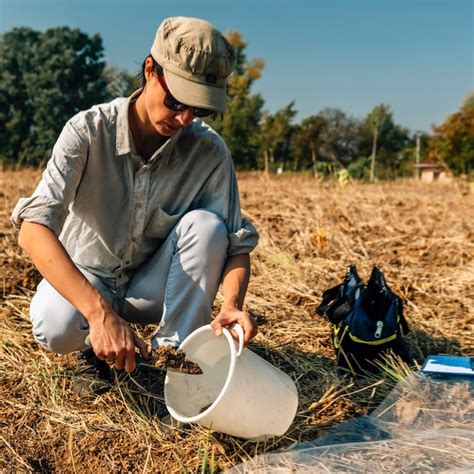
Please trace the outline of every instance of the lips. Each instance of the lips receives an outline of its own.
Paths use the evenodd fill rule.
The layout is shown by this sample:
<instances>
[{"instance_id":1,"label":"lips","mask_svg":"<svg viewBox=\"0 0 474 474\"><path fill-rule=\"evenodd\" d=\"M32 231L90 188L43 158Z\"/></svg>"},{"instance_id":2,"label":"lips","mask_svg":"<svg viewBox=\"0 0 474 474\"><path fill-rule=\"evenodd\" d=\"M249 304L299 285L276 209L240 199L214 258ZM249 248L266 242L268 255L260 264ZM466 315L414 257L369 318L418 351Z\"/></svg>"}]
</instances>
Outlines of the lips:
<instances>
[{"instance_id":1,"label":"lips","mask_svg":"<svg viewBox=\"0 0 474 474\"><path fill-rule=\"evenodd\" d=\"M164 123L167 128L173 131L178 131L180 127L178 126L174 126L165 121Z\"/></svg>"}]
</instances>

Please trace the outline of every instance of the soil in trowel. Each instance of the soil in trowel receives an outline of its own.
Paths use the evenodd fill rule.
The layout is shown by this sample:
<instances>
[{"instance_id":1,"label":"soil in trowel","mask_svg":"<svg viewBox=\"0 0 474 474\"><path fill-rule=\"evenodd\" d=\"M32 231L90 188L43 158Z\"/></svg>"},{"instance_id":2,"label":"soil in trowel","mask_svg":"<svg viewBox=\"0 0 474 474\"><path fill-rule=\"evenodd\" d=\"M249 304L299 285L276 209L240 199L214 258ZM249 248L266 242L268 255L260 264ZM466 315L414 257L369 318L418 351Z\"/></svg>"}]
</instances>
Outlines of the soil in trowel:
<instances>
[{"instance_id":1,"label":"soil in trowel","mask_svg":"<svg viewBox=\"0 0 474 474\"><path fill-rule=\"evenodd\" d=\"M201 374L203 373L199 365L187 359L185 353L174 346L169 345L167 346L162 346L157 349L152 351L152 358L154 366L164 369L187 374Z\"/></svg>"}]
</instances>

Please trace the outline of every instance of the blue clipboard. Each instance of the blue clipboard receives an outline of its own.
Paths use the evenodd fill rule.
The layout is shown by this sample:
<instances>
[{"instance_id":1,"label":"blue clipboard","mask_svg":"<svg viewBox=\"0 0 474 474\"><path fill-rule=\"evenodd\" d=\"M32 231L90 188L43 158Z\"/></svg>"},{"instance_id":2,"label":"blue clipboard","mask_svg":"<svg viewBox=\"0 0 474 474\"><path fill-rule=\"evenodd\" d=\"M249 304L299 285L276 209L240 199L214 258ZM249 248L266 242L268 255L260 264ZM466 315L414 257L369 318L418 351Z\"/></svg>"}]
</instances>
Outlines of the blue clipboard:
<instances>
[{"instance_id":1,"label":"blue clipboard","mask_svg":"<svg viewBox=\"0 0 474 474\"><path fill-rule=\"evenodd\" d=\"M421 371L427 373L433 373L449 375L465 375L474 376L474 358L458 356L438 355L429 355L425 361Z\"/></svg>"}]
</instances>

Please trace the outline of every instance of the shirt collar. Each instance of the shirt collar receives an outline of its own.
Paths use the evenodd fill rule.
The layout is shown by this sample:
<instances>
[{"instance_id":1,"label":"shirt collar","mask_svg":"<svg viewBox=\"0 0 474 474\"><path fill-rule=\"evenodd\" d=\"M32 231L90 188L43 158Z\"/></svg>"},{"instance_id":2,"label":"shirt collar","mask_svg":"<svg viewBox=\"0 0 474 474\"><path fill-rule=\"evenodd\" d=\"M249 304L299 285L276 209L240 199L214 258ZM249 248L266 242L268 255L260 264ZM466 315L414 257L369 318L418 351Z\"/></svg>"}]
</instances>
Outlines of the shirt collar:
<instances>
[{"instance_id":1,"label":"shirt collar","mask_svg":"<svg viewBox=\"0 0 474 474\"><path fill-rule=\"evenodd\" d=\"M128 112L130 103L136 100L142 91L142 87L132 94L124 101L120 104L117 117L116 136L116 155L124 155L134 151L128 119Z\"/></svg>"}]
</instances>

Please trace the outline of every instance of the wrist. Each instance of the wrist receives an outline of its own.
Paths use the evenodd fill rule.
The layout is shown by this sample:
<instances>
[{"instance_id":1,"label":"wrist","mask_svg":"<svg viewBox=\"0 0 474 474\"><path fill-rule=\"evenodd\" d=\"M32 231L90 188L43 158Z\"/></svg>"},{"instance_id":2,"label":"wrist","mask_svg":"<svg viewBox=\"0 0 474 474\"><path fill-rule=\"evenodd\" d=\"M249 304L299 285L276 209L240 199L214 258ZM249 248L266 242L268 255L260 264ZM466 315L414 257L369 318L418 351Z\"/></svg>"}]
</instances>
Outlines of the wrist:
<instances>
[{"instance_id":1,"label":"wrist","mask_svg":"<svg viewBox=\"0 0 474 474\"><path fill-rule=\"evenodd\" d=\"M234 296L229 298L225 298L224 302L222 305L222 309L237 310L242 310L242 306L240 303L238 296Z\"/></svg>"},{"instance_id":2,"label":"wrist","mask_svg":"<svg viewBox=\"0 0 474 474\"><path fill-rule=\"evenodd\" d=\"M86 289L88 290L83 293L84 295L83 302L79 308L79 310L90 324L90 326L98 324L104 324L107 315L110 315L110 305L94 287Z\"/></svg>"}]
</instances>

